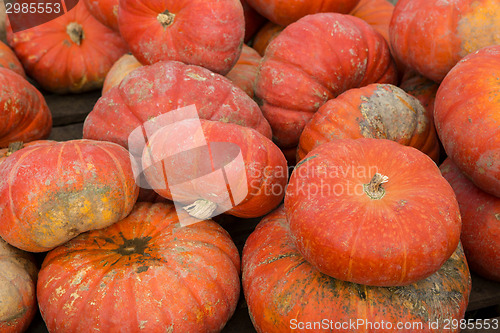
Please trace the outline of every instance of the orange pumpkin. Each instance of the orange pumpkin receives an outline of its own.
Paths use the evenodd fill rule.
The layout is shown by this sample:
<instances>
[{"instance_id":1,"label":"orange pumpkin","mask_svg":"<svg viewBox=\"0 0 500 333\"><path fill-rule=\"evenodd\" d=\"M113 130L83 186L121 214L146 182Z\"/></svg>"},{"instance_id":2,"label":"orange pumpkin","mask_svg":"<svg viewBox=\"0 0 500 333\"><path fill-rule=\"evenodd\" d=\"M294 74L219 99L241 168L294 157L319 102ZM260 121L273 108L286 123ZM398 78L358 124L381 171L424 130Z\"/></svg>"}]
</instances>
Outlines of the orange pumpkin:
<instances>
[{"instance_id":1,"label":"orange pumpkin","mask_svg":"<svg viewBox=\"0 0 500 333\"><path fill-rule=\"evenodd\" d=\"M119 5L119 28L133 55L143 64L151 64L161 61L173 60L204 67L212 71L223 75L227 74L237 61L244 41L245 25L243 9L240 0L217 0L213 1L199 0L182 1L176 0L159 0L155 1L141 0L120 0Z\"/></svg>"},{"instance_id":2,"label":"orange pumpkin","mask_svg":"<svg viewBox=\"0 0 500 333\"><path fill-rule=\"evenodd\" d=\"M460 169L481 189L495 196L500 197L500 92L499 84L500 72L500 45L484 48L467 56L456 65L448 74L439 87L435 100L434 117L437 132L447 154Z\"/></svg>"},{"instance_id":3,"label":"orange pumpkin","mask_svg":"<svg viewBox=\"0 0 500 333\"><path fill-rule=\"evenodd\" d=\"M118 26L118 10L119 0L84 0L85 5L91 14L100 22L115 31L119 31Z\"/></svg>"},{"instance_id":4,"label":"orange pumpkin","mask_svg":"<svg viewBox=\"0 0 500 333\"><path fill-rule=\"evenodd\" d=\"M261 56L264 56L266 48L269 44L284 28L283 26L276 24L272 22L268 22L260 29L254 38L252 46Z\"/></svg>"},{"instance_id":5,"label":"orange pumpkin","mask_svg":"<svg viewBox=\"0 0 500 333\"><path fill-rule=\"evenodd\" d=\"M356 7L349 14L362 19L368 23L377 31L383 36L385 40L389 43L389 26L392 16L394 8L393 4L386 0L360 0Z\"/></svg>"},{"instance_id":6,"label":"orange pumpkin","mask_svg":"<svg viewBox=\"0 0 500 333\"><path fill-rule=\"evenodd\" d=\"M227 232L215 222L209 220L182 227L172 204L161 204L138 203L126 218L106 228L85 233L48 253L40 270L37 288L37 295L41 314L50 332L86 332L90 331L115 332L220 332L235 310L239 298L240 286L239 278L240 262L238 251Z\"/></svg>"},{"instance_id":7,"label":"orange pumpkin","mask_svg":"<svg viewBox=\"0 0 500 333\"><path fill-rule=\"evenodd\" d=\"M8 46L4 43L0 41L0 67L3 67L12 70L18 74L26 78L26 75L21 63L18 59L16 55L9 46Z\"/></svg>"},{"instance_id":8,"label":"orange pumpkin","mask_svg":"<svg viewBox=\"0 0 500 333\"><path fill-rule=\"evenodd\" d=\"M9 24L8 29L8 42L18 56L28 75L32 77L46 90L58 93L77 93L101 88L107 73L115 61L125 53L127 48L124 42L118 34L95 19L89 12L81 0L76 6L66 14L44 24L28 29L14 33Z\"/></svg>"},{"instance_id":9,"label":"orange pumpkin","mask_svg":"<svg viewBox=\"0 0 500 333\"><path fill-rule=\"evenodd\" d=\"M399 286L412 284L435 273L457 248L460 239L461 223L459 207L452 189L434 162L426 155L414 148L405 146L390 140L361 138L357 139L338 139L321 145L312 150L296 167L290 178L285 197L285 207L291 233L298 251L318 270L340 280L375 286Z\"/></svg>"},{"instance_id":10,"label":"orange pumpkin","mask_svg":"<svg viewBox=\"0 0 500 333\"><path fill-rule=\"evenodd\" d=\"M50 133L52 125L52 116L50 111L42 94L32 85L28 81L18 74L6 68L0 67L0 84L1 88L0 97L0 148L6 148L11 142L18 141L22 141L27 142L35 140L47 138Z\"/></svg>"},{"instance_id":11,"label":"orange pumpkin","mask_svg":"<svg viewBox=\"0 0 500 333\"><path fill-rule=\"evenodd\" d=\"M487 46L500 44L500 2L496 0L456 0L452 1L434 0L399 0L395 7L390 25L390 39L395 57L409 68L436 82L440 82L456 63L465 56Z\"/></svg>"},{"instance_id":12,"label":"orange pumpkin","mask_svg":"<svg viewBox=\"0 0 500 333\"><path fill-rule=\"evenodd\" d=\"M0 237L0 265L1 269L0 278L0 332L5 333L14 333L26 331L36 313L37 309L36 290L35 290L38 270L33 256L10 245Z\"/></svg>"},{"instance_id":13,"label":"orange pumpkin","mask_svg":"<svg viewBox=\"0 0 500 333\"><path fill-rule=\"evenodd\" d=\"M435 273L429 277L407 286L399 287L372 287L338 280L321 273L308 262L293 245L294 241L283 209L278 209L264 218L247 240L242 254L242 280L244 293L251 319L258 333L307 332L407 332L417 333L442 332L443 320L458 321L464 318L471 289L471 281L466 259L460 245L449 260ZM445 332L459 332L460 328L456 327ZM399 322L414 326L397 327Z\"/></svg>"},{"instance_id":14,"label":"orange pumpkin","mask_svg":"<svg viewBox=\"0 0 500 333\"><path fill-rule=\"evenodd\" d=\"M255 93L264 115L271 125L275 142L282 148L292 148L297 146L301 132L317 110L326 102L347 90L377 82L394 84L397 80L396 68L391 56L389 48L383 37L372 28L369 24L354 16L331 13L322 13L307 16L288 26L270 43L262 60L255 88Z\"/></svg>"},{"instance_id":15,"label":"orange pumpkin","mask_svg":"<svg viewBox=\"0 0 500 333\"><path fill-rule=\"evenodd\" d=\"M420 102L425 108L429 117L433 123L434 113L434 105L437 91L439 87L439 84L413 71L407 71L404 75L400 84L399 87L409 94L417 98Z\"/></svg>"},{"instance_id":16,"label":"orange pumpkin","mask_svg":"<svg viewBox=\"0 0 500 333\"><path fill-rule=\"evenodd\" d=\"M460 208L463 226L462 228L461 239L470 269L487 278L500 282L500 198L491 195L481 190L472 183L448 157L441 165L440 169L444 177L451 185L456 195Z\"/></svg>"},{"instance_id":17,"label":"orange pumpkin","mask_svg":"<svg viewBox=\"0 0 500 333\"><path fill-rule=\"evenodd\" d=\"M389 84L372 84L358 89L350 89L336 98L329 101L318 110L302 132L297 153L297 160L301 160L314 148L324 143L339 139L375 138L382 139L388 139L404 145L416 148L427 154L437 163L439 159L439 145L434 127L428 112L415 97L409 95L399 88Z\"/></svg>"},{"instance_id":18,"label":"orange pumpkin","mask_svg":"<svg viewBox=\"0 0 500 333\"><path fill-rule=\"evenodd\" d=\"M132 209L138 194L129 154L126 149L114 143L85 140L74 140L65 142L57 142L47 141L42 144L29 146L15 152L0 164L0 237L18 248L31 252L44 252L64 243L79 234L89 230L102 228L114 223L128 215Z\"/></svg>"}]
</instances>

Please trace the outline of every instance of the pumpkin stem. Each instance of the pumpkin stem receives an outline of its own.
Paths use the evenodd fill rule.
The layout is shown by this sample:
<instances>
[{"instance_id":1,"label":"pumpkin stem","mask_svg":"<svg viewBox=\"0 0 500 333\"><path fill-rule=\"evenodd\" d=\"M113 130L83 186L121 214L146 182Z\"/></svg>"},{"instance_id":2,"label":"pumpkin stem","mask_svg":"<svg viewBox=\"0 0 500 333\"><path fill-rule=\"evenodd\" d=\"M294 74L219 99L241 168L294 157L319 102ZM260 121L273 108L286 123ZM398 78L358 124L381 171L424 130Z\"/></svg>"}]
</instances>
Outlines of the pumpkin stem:
<instances>
[{"instance_id":1,"label":"pumpkin stem","mask_svg":"<svg viewBox=\"0 0 500 333\"><path fill-rule=\"evenodd\" d=\"M160 24L165 28L173 24L174 22L175 14L172 13L167 10L164 11L164 12L157 15L157 19Z\"/></svg>"},{"instance_id":2,"label":"pumpkin stem","mask_svg":"<svg viewBox=\"0 0 500 333\"><path fill-rule=\"evenodd\" d=\"M79 23L75 22L72 22L67 25L66 30L67 33L71 39L75 44L80 45L83 39L85 38L83 28Z\"/></svg>"},{"instance_id":3,"label":"pumpkin stem","mask_svg":"<svg viewBox=\"0 0 500 333\"><path fill-rule=\"evenodd\" d=\"M9 156L15 152L23 148L24 147L24 143L21 141L17 141L9 144L8 149L5 155L5 156Z\"/></svg>"},{"instance_id":4,"label":"pumpkin stem","mask_svg":"<svg viewBox=\"0 0 500 333\"><path fill-rule=\"evenodd\" d=\"M365 192L371 199L378 200L384 197L385 195L385 190L382 185L384 183L388 182L389 178L379 173L375 173L369 184L364 184L363 187Z\"/></svg>"},{"instance_id":5,"label":"pumpkin stem","mask_svg":"<svg viewBox=\"0 0 500 333\"><path fill-rule=\"evenodd\" d=\"M209 201L205 199L198 199L192 204L184 207L184 211L185 209L189 215L198 219L203 220L209 219L212 215L215 210L216 210L217 206L218 205L213 202Z\"/></svg>"}]
</instances>

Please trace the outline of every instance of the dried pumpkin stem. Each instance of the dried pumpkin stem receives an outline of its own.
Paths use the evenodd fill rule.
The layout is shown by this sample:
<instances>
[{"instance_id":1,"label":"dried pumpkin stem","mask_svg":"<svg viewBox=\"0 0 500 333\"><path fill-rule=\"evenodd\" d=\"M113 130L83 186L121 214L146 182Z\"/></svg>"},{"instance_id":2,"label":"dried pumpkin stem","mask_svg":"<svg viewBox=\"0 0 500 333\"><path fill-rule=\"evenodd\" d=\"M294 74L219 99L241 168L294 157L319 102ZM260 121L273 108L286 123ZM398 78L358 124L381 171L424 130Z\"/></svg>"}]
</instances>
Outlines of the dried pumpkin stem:
<instances>
[{"instance_id":1,"label":"dried pumpkin stem","mask_svg":"<svg viewBox=\"0 0 500 333\"><path fill-rule=\"evenodd\" d=\"M175 15L167 10L164 11L164 12L157 15L157 19L160 24L165 28L173 24L174 23Z\"/></svg>"},{"instance_id":2,"label":"dried pumpkin stem","mask_svg":"<svg viewBox=\"0 0 500 333\"><path fill-rule=\"evenodd\" d=\"M9 144L7 152L5 155L5 156L9 156L15 152L23 148L24 147L24 143L21 141L17 141Z\"/></svg>"},{"instance_id":3,"label":"dried pumpkin stem","mask_svg":"<svg viewBox=\"0 0 500 333\"><path fill-rule=\"evenodd\" d=\"M67 25L66 30L66 31L70 38L75 44L80 45L83 39L85 38L83 28L79 23L75 22L72 22Z\"/></svg>"},{"instance_id":4,"label":"dried pumpkin stem","mask_svg":"<svg viewBox=\"0 0 500 333\"><path fill-rule=\"evenodd\" d=\"M389 178L379 173L376 173L371 180L370 183L366 184L363 185L365 193L372 199L377 200L382 199L385 195L385 190L382 184L388 182Z\"/></svg>"},{"instance_id":5,"label":"dried pumpkin stem","mask_svg":"<svg viewBox=\"0 0 500 333\"><path fill-rule=\"evenodd\" d=\"M192 204L185 207L184 208L190 216L194 217L201 220L205 220L210 218L216 209L218 205L214 203L205 199L200 199L198 200L197 200Z\"/></svg>"}]
</instances>

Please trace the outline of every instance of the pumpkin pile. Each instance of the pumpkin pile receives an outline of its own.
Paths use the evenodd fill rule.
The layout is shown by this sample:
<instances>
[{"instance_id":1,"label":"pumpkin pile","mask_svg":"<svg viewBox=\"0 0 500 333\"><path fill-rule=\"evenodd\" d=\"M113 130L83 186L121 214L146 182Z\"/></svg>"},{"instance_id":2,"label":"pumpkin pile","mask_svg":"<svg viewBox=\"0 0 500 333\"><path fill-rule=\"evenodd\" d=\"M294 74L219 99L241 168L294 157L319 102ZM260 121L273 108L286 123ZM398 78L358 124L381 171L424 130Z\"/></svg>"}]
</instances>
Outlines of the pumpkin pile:
<instances>
[{"instance_id":1,"label":"pumpkin pile","mask_svg":"<svg viewBox=\"0 0 500 333\"><path fill-rule=\"evenodd\" d=\"M395 6L388 0L211 0L83 0L54 20L20 31L14 19L6 21L7 44L0 43L0 332L25 332L38 308L49 332L131 331L222 332L243 297L257 332L350 331L444 332L445 321L464 319L471 289L470 268L487 279L500 280L500 3L492 0L399 0ZM62 142L49 140L53 119L44 97L48 92L66 97L91 90L101 90L101 96L85 119L81 138ZM239 250L220 216L232 215L231 222L245 224L249 218L260 222ZM43 261L39 267L31 253L41 253Z\"/></svg>"}]
</instances>

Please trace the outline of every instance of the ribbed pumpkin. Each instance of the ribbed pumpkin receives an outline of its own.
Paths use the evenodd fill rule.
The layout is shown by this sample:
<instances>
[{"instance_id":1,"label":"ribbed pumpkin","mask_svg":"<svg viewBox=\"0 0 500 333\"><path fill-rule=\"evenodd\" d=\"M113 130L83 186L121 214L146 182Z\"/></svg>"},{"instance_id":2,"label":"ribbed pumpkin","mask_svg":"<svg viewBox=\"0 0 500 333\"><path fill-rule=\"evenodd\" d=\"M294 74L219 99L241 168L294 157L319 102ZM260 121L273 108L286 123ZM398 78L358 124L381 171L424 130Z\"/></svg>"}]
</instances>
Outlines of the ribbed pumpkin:
<instances>
[{"instance_id":1,"label":"ribbed pumpkin","mask_svg":"<svg viewBox=\"0 0 500 333\"><path fill-rule=\"evenodd\" d=\"M301 160L314 148L324 143L339 139L349 139L366 138L387 139L416 148L430 156L437 163L439 159L439 145L433 124L427 111L415 97L409 95L399 88L389 84L371 84L362 88L349 90L320 107L311 120L306 126L300 138L297 160Z\"/></svg>"},{"instance_id":2,"label":"ribbed pumpkin","mask_svg":"<svg viewBox=\"0 0 500 333\"><path fill-rule=\"evenodd\" d=\"M36 290L35 289L38 270L36 266L34 257L30 254L20 250L10 245L0 237L0 319L0 332L5 333L13 333L26 331L32 320L37 310Z\"/></svg>"},{"instance_id":3,"label":"ribbed pumpkin","mask_svg":"<svg viewBox=\"0 0 500 333\"><path fill-rule=\"evenodd\" d=\"M26 78L26 75L21 63L18 59L16 55L9 46L4 43L0 41L0 67L3 67L12 70L18 74Z\"/></svg>"},{"instance_id":4,"label":"ribbed pumpkin","mask_svg":"<svg viewBox=\"0 0 500 333\"><path fill-rule=\"evenodd\" d=\"M119 31L118 28L118 10L119 0L84 0L85 5L91 14L100 22L115 31Z\"/></svg>"},{"instance_id":5,"label":"ribbed pumpkin","mask_svg":"<svg viewBox=\"0 0 500 333\"><path fill-rule=\"evenodd\" d=\"M113 332L220 332L236 308L240 289L239 277L240 265L239 254L228 233L211 219L181 228L173 205L138 203L128 217L107 228L83 234L48 253L39 274L37 293L41 314L50 332L86 332L90 331Z\"/></svg>"},{"instance_id":6,"label":"ribbed pumpkin","mask_svg":"<svg viewBox=\"0 0 500 333\"><path fill-rule=\"evenodd\" d=\"M434 105L437 91L439 87L439 84L413 71L407 71L404 75L400 84L399 87L409 94L417 98L427 111L427 114L433 122L434 114Z\"/></svg>"},{"instance_id":7,"label":"ribbed pumpkin","mask_svg":"<svg viewBox=\"0 0 500 333\"><path fill-rule=\"evenodd\" d=\"M385 40L389 43L389 26L392 16L394 9L394 5L386 0L360 0L358 4L349 14L362 19L368 23L378 32L383 36Z\"/></svg>"},{"instance_id":8,"label":"ribbed pumpkin","mask_svg":"<svg viewBox=\"0 0 500 333\"><path fill-rule=\"evenodd\" d=\"M135 70L122 81L121 85L112 89L100 98L86 119L84 125L83 134L84 138L115 142L127 148L129 135L137 128L159 116L180 108L194 105L197 109L199 117L203 119L234 123L253 128L267 137L271 138L271 129L258 106L245 92L234 86L230 80L201 67L170 61L142 67ZM142 155L142 147L139 150Z\"/></svg>"},{"instance_id":9,"label":"ribbed pumpkin","mask_svg":"<svg viewBox=\"0 0 500 333\"><path fill-rule=\"evenodd\" d=\"M1 148L0 151L0 164L4 162L6 158L7 158L15 152L25 147L27 147L35 145L41 145L53 142L55 141L47 140L36 140L28 143L24 143L21 141L17 141L11 142L7 148Z\"/></svg>"},{"instance_id":10,"label":"ribbed pumpkin","mask_svg":"<svg viewBox=\"0 0 500 333\"><path fill-rule=\"evenodd\" d=\"M0 166L0 236L12 245L30 252L43 252L51 249L88 230L103 228L127 216L132 209L138 194L138 188L135 183L129 155L125 148L113 143L85 140L75 140L64 142L48 142L44 144L26 147L10 155Z\"/></svg>"},{"instance_id":11,"label":"ribbed pumpkin","mask_svg":"<svg viewBox=\"0 0 500 333\"><path fill-rule=\"evenodd\" d=\"M307 262L294 246L283 209L279 209L263 219L248 239L245 245L242 258L243 288L250 315L257 332L276 333L295 331L300 332L409 332L418 333L443 331L443 319L452 321L464 318L471 288L471 281L467 264L461 245L436 273L425 279L404 287L371 287L337 280L321 273ZM398 322L412 325L405 328L397 328ZM459 332L459 328L455 328L446 332ZM379 324L380 329L369 328Z\"/></svg>"},{"instance_id":12,"label":"ribbed pumpkin","mask_svg":"<svg viewBox=\"0 0 500 333\"><path fill-rule=\"evenodd\" d=\"M289 0L285 1L281 0L245 0L262 15L274 23L285 26L290 24L307 15L312 14L328 12L333 12L345 14L349 13L357 4L360 0Z\"/></svg>"},{"instance_id":13,"label":"ribbed pumpkin","mask_svg":"<svg viewBox=\"0 0 500 333\"><path fill-rule=\"evenodd\" d=\"M238 61L232 69L226 76L229 79L237 86L244 90L252 99L254 96L254 86L258 73L258 68L261 60L261 56L252 48L246 45L244 45L240 56Z\"/></svg>"},{"instance_id":14,"label":"ribbed pumpkin","mask_svg":"<svg viewBox=\"0 0 500 333\"><path fill-rule=\"evenodd\" d=\"M125 54L117 60L113 65L106 76L103 86L102 91L103 95L108 91L115 86L119 85L126 75L135 69L142 66L142 65L133 55L129 54Z\"/></svg>"},{"instance_id":15,"label":"ribbed pumpkin","mask_svg":"<svg viewBox=\"0 0 500 333\"><path fill-rule=\"evenodd\" d=\"M8 25L8 41L23 65L28 75L32 77L46 90L58 93L77 93L101 88L107 73L115 61L123 55L127 49L119 34L100 23L88 11L84 3L80 1L76 6L66 14L44 24L25 30L13 33Z\"/></svg>"},{"instance_id":16,"label":"ribbed pumpkin","mask_svg":"<svg viewBox=\"0 0 500 333\"><path fill-rule=\"evenodd\" d=\"M260 29L254 38L252 46L261 56L264 56L266 49L269 44L285 27L272 22L268 22Z\"/></svg>"},{"instance_id":17,"label":"ribbed pumpkin","mask_svg":"<svg viewBox=\"0 0 500 333\"><path fill-rule=\"evenodd\" d=\"M233 124L202 120L194 120L190 119L161 127L151 136L142 158L143 169L148 182L157 193L182 205L195 218L204 219L223 213L246 218L263 216L279 205L284 197L288 174L287 163L280 149L269 139L252 129ZM225 173L222 179L221 169Z\"/></svg>"},{"instance_id":18,"label":"ribbed pumpkin","mask_svg":"<svg viewBox=\"0 0 500 333\"><path fill-rule=\"evenodd\" d=\"M0 67L0 148L4 148L14 141L30 141L47 138L50 133L52 125L52 116L44 98L42 94L24 78L18 74L8 69Z\"/></svg>"},{"instance_id":19,"label":"ribbed pumpkin","mask_svg":"<svg viewBox=\"0 0 500 333\"><path fill-rule=\"evenodd\" d=\"M460 211L453 191L434 162L426 155L416 149L385 139L341 139L323 144L312 150L297 166L291 176L285 196L285 207L291 233L297 248L307 261L323 273L344 281L376 286L399 286L411 284L426 278L437 271L455 250L459 242L461 228Z\"/></svg>"},{"instance_id":20,"label":"ribbed pumpkin","mask_svg":"<svg viewBox=\"0 0 500 333\"><path fill-rule=\"evenodd\" d=\"M390 35L391 43L395 56L409 68L415 70L426 77L437 82L441 81L452 67L463 57L486 46L500 44L500 3L496 0L454 0L450 1L434 0L399 0L396 4L390 26Z\"/></svg>"},{"instance_id":21,"label":"ribbed pumpkin","mask_svg":"<svg viewBox=\"0 0 500 333\"><path fill-rule=\"evenodd\" d=\"M396 69L386 42L369 24L354 16L331 13L324 13L307 16L288 26L269 44L262 62L255 89L256 97L261 100L262 110L273 130L273 138L281 148L291 148L297 146L301 132L320 106L347 90L377 82L394 84L397 79Z\"/></svg>"},{"instance_id":22,"label":"ribbed pumpkin","mask_svg":"<svg viewBox=\"0 0 500 333\"><path fill-rule=\"evenodd\" d=\"M198 65L223 75L227 74L237 61L244 41L245 25L243 9L240 0L214 0L210 1L202 0L159 0L155 1L141 0L121 0L119 4L119 28L133 55L143 64L151 64L166 60L175 60L189 64Z\"/></svg>"},{"instance_id":23,"label":"ribbed pumpkin","mask_svg":"<svg viewBox=\"0 0 500 333\"><path fill-rule=\"evenodd\" d=\"M460 170L450 159L446 159L440 167L442 173L444 177L451 185L456 195L460 208L463 226L462 228L461 239L468 262L471 269L481 275L490 279L500 282L500 198L491 195L483 191L474 185Z\"/></svg>"},{"instance_id":24,"label":"ribbed pumpkin","mask_svg":"<svg viewBox=\"0 0 500 333\"><path fill-rule=\"evenodd\" d=\"M500 45L485 48L466 57L454 67L440 85L436 96L434 116L437 132L439 136L447 154L468 177L479 187L483 190L500 198L500 86L499 82L500 74Z\"/></svg>"}]
</instances>

